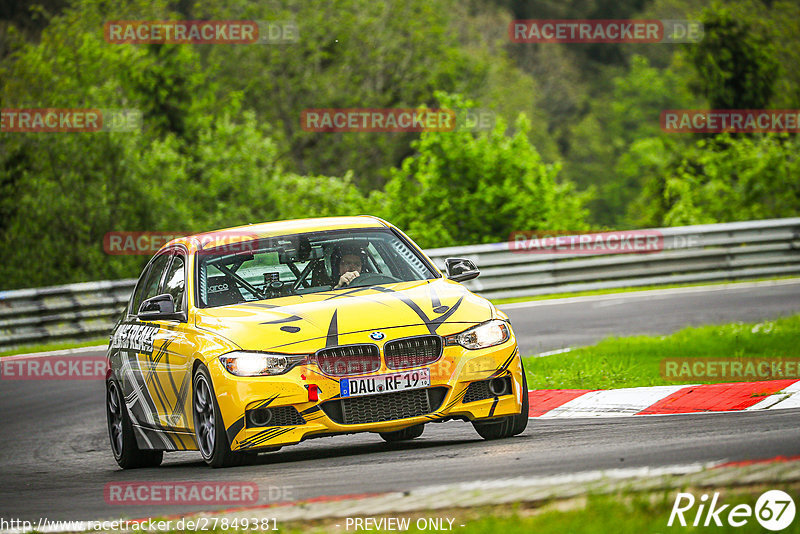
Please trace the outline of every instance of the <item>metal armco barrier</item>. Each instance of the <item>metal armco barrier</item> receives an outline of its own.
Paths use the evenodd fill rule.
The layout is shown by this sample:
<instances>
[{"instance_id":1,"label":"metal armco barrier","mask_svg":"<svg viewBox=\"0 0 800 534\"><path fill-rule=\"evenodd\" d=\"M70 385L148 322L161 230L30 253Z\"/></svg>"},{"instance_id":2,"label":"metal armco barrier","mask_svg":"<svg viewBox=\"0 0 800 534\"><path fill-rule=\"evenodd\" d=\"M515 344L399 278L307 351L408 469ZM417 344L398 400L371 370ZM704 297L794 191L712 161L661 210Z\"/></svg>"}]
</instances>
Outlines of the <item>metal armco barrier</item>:
<instances>
[{"instance_id":1,"label":"metal armco barrier","mask_svg":"<svg viewBox=\"0 0 800 534\"><path fill-rule=\"evenodd\" d=\"M485 297L494 299L662 284L703 282L800 275L800 218L779 219L657 229L663 237L663 250L658 252L591 255L580 253L547 254L512 251L513 245L506 242L425 250L442 271L445 257L461 257L473 260L482 272L480 278L464 283L468 288ZM24 344L48 342L63 339L88 339L107 336L125 304L135 283L135 279L125 279L0 292L0 347L6 348Z\"/></svg>"}]
</instances>

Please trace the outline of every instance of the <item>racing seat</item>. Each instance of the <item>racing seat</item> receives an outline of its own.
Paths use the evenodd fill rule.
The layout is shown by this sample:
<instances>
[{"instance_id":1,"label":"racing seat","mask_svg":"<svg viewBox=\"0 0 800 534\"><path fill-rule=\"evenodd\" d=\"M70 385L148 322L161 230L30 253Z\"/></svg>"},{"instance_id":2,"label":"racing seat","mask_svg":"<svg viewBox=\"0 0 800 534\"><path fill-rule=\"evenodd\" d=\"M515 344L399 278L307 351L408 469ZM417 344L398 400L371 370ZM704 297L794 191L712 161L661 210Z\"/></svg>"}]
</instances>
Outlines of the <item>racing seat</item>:
<instances>
[{"instance_id":1,"label":"racing seat","mask_svg":"<svg viewBox=\"0 0 800 534\"><path fill-rule=\"evenodd\" d=\"M208 277L207 282L207 304L212 307L221 306L242 302L244 300L233 279L223 275Z\"/></svg>"}]
</instances>

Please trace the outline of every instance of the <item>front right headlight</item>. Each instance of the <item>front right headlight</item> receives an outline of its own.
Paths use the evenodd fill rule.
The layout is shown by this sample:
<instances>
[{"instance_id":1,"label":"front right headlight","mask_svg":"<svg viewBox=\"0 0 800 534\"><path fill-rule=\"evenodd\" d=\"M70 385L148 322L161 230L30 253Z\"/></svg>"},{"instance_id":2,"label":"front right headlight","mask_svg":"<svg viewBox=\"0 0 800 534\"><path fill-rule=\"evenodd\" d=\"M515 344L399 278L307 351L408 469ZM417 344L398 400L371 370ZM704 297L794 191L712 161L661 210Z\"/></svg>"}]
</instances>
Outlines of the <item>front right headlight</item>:
<instances>
[{"instance_id":1,"label":"front right headlight","mask_svg":"<svg viewBox=\"0 0 800 534\"><path fill-rule=\"evenodd\" d=\"M241 351L234 351L220 356L219 359L225 369L233 375L245 377L278 375L284 373L296 365L307 361L307 355L297 355L277 354L261 352Z\"/></svg>"},{"instance_id":2,"label":"front right headlight","mask_svg":"<svg viewBox=\"0 0 800 534\"><path fill-rule=\"evenodd\" d=\"M486 348L504 343L510 338L510 328L506 322L499 320L492 320L469 329L461 333L445 337L447 345L459 345L470 350L474 350Z\"/></svg>"}]
</instances>

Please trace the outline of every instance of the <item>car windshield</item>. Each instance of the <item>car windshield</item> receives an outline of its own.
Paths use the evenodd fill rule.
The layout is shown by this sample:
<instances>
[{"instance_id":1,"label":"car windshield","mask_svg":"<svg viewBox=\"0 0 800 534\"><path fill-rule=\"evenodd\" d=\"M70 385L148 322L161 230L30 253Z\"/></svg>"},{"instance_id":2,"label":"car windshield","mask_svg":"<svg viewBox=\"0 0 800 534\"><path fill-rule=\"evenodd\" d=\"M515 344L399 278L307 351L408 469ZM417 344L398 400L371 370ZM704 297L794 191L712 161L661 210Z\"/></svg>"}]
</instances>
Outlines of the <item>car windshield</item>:
<instances>
[{"instance_id":1,"label":"car windshield","mask_svg":"<svg viewBox=\"0 0 800 534\"><path fill-rule=\"evenodd\" d=\"M235 248L222 246L198 252L198 300L201 307L210 307L290 296L399 282L430 279L438 276L415 251L390 230L341 230L309 233L267 238L240 244Z\"/></svg>"}]
</instances>

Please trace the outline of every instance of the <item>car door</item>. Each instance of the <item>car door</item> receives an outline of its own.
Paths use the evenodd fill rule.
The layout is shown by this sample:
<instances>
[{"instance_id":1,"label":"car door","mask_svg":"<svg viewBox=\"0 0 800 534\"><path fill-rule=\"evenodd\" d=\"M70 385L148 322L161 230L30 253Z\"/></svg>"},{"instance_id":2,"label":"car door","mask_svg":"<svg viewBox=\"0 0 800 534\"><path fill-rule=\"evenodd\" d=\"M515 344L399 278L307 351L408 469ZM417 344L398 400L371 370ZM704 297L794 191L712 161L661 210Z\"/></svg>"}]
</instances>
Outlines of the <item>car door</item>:
<instances>
[{"instance_id":1,"label":"car door","mask_svg":"<svg viewBox=\"0 0 800 534\"><path fill-rule=\"evenodd\" d=\"M190 397L191 380L185 378L192 349L187 347L186 320L141 320L138 315L141 304L149 298L168 292L176 299L176 309L185 312L187 304L186 288L186 252L174 247L160 253L151 261L135 290L126 318L115 332L112 343L119 351L126 403L138 436L149 447L170 450L192 448L194 441L187 421L192 415L185 410Z\"/></svg>"},{"instance_id":2,"label":"car door","mask_svg":"<svg viewBox=\"0 0 800 534\"><path fill-rule=\"evenodd\" d=\"M172 295L176 312L183 312L183 318L178 320L167 320L151 321L159 325L159 337L162 341L158 346L154 360L156 364L158 382L151 385L159 401L157 405L159 418L163 426L177 433L185 433L189 436L175 436L185 445L185 441L195 439L190 431L192 378L191 373L192 356L195 351L195 342L187 318L188 294L187 296L188 259L185 251L175 248L161 284L160 294L167 293Z\"/></svg>"}]
</instances>

